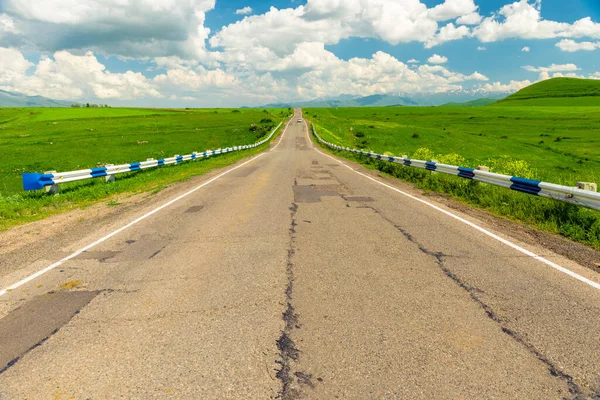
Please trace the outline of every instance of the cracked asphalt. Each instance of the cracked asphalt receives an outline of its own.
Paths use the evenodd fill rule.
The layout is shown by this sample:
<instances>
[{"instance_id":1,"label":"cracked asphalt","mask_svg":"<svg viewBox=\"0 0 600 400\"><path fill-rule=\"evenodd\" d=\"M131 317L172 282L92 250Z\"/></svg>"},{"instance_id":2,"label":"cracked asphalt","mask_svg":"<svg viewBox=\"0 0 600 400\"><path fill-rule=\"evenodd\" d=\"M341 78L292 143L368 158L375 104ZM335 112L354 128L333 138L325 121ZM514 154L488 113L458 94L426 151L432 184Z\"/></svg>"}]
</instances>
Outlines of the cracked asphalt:
<instances>
[{"instance_id":1,"label":"cracked asphalt","mask_svg":"<svg viewBox=\"0 0 600 400\"><path fill-rule=\"evenodd\" d=\"M600 399L600 292L509 247L444 214L360 176L333 159L316 151L297 110L279 145L252 162L228 174L0 299L0 399L110 399L114 398L239 399ZM74 226L24 251L0 256L0 288L55 262L162 204L149 201L121 213L116 220L100 220L88 232ZM592 280L599 281L596 273L548 250L520 242L485 222L454 210L460 216ZM418 197L419 193L403 183L378 178ZM372 176L378 174L353 166Z\"/></svg>"}]
</instances>

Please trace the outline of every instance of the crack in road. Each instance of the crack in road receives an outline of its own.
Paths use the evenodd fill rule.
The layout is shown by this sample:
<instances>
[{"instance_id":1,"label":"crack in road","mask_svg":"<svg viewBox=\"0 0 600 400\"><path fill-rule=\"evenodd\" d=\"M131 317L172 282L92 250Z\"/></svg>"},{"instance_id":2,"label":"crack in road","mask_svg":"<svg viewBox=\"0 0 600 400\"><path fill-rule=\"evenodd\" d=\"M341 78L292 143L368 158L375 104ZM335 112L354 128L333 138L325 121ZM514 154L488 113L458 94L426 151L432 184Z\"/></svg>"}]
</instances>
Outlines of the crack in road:
<instances>
[{"instance_id":1,"label":"crack in road","mask_svg":"<svg viewBox=\"0 0 600 400\"><path fill-rule=\"evenodd\" d=\"M276 376L281 382L281 389L276 398L283 400L288 400L297 397L298 393L293 387L294 380L294 376L291 371L291 363L298 360L300 352L291 338L290 335L294 328L298 328L298 317L295 312L293 302L294 266L293 260L295 255L296 229L297 224L296 217L298 206L294 200L290 208L291 220L289 232L290 239L286 266L287 284L285 289L286 305L285 311L282 314L282 318L285 323L284 329L276 343L279 350L279 359L275 362L281 366L277 371ZM297 182L295 178L293 186L297 186Z\"/></svg>"},{"instance_id":2,"label":"crack in road","mask_svg":"<svg viewBox=\"0 0 600 400\"><path fill-rule=\"evenodd\" d=\"M545 365L551 375L564 381L567 385L568 389L572 396L569 400L600 399L600 393L591 393L592 397L589 397L574 380L572 376L561 370L556 366L532 344L527 342L519 333L507 327L501 317L487 304L477 295L485 292L465 282L448 268L445 264L445 259L449 256L441 252L436 252L428 249L420 243L405 229L397 225L396 223L385 216L372 206L366 206L395 228L410 242L416 245L421 252L435 259L436 263L443 273L461 288L467 292L473 301L481 307L489 318L498 324L503 333L504 333L523 346L542 363Z\"/></svg>"}]
</instances>

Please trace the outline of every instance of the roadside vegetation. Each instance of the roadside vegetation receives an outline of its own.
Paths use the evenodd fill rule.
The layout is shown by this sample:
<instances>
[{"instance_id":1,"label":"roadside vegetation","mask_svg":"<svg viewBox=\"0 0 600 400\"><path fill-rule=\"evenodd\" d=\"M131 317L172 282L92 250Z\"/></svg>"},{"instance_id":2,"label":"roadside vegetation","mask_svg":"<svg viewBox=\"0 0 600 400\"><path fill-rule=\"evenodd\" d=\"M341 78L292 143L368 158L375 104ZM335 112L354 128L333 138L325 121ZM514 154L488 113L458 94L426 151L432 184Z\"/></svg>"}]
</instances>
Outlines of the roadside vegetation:
<instances>
[{"instance_id":1,"label":"roadside vegetation","mask_svg":"<svg viewBox=\"0 0 600 400\"><path fill-rule=\"evenodd\" d=\"M412 158L424 160L437 160L443 163L468 167L487 166L494 172L574 186L579 181L600 182L600 108L584 106L546 106L548 98L541 94L538 100L542 106L501 106L497 104L483 107L407 107L349 109L306 109L305 114L313 123L324 140L341 145L392 155L407 155ZM414 184L420 189L447 194L466 203L488 210L497 215L520 221L592 246L600 250L600 212L459 178L340 152L344 156ZM579 98L570 96L565 100L571 104L582 98L594 99L593 90L585 86L578 89L587 94ZM556 95L563 93L565 79L558 79ZM543 93L554 93L549 89L547 80L541 87ZM537 94L529 88L527 95L529 100ZM572 80L566 80L571 94L574 86ZM549 99L561 101L561 96ZM575 86L582 86L580 81Z\"/></svg>"},{"instance_id":2,"label":"roadside vegetation","mask_svg":"<svg viewBox=\"0 0 600 400\"><path fill-rule=\"evenodd\" d=\"M157 192L169 184L203 174L212 169L226 166L263 150L268 144L255 149L221 155L206 159L116 176L116 182L105 183L103 178L60 185L60 195L48 195L44 191L26 192L22 190L21 172L67 171L97 167L107 164L131 163L152 158L157 159L212 149L255 143L266 135L290 114L289 110L274 109L264 110L251 109L237 110L226 109L212 110L164 110L107 108L55 109L14 109L0 109L0 152L2 159L0 166L0 230L75 208L84 207L107 199L110 205L118 204L117 196L127 196L144 192Z\"/></svg>"}]
</instances>

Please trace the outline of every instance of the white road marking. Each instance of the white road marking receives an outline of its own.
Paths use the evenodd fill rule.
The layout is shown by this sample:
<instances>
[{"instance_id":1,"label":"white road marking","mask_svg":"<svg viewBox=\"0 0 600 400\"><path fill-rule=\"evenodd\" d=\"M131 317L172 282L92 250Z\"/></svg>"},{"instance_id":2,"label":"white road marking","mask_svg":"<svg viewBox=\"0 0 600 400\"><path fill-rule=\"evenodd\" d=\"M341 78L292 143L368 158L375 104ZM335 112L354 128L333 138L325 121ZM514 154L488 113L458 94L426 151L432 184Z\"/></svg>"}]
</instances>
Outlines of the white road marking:
<instances>
[{"instance_id":1,"label":"white road marking","mask_svg":"<svg viewBox=\"0 0 600 400\"><path fill-rule=\"evenodd\" d=\"M279 145L282 141L287 130L289 126L289 125L295 116L295 114L288 122L282 134L280 139L277 143L270 151L271 152L275 150Z\"/></svg>"},{"instance_id":2,"label":"white road marking","mask_svg":"<svg viewBox=\"0 0 600 400\"><path fill-rule=\"evenodd\" d=\"M39 271L34 273L19 281L1 290L0 291L0 298L11 291L16 289L60 266L64 263L76 257L86 251L102 243L116 235L133 226L167 207L184 198L222 177L252 162L266 154L262 153L249 160L224 172L191 190L147 213L124 226L88 245L78 250L64 258ZM289 125L289 121L282 134L282 138Z\"/></svg>"},{"instance_id":3,"label":"white road marking","mask_svg":"<svg viewBox=\"0 0 600 400\"><path fill-rule=\"evenodd\" d=\"M313 149L319 153L337 162L356 173L368 179L405 196L428 206L444 214L465 224L490 237L526 255L547 265L586 284L596 289L600 290L600 283L596 282L576 273L549 260L536 254L513 243L481 227L467 220L428 202L371 177L356 170L334 157L324 153L319 150L313 145ZM307 134L309 141L313 142L310 136L310 130L305 120L304 122L307 129Z\"/></svg>"}]
</instances>

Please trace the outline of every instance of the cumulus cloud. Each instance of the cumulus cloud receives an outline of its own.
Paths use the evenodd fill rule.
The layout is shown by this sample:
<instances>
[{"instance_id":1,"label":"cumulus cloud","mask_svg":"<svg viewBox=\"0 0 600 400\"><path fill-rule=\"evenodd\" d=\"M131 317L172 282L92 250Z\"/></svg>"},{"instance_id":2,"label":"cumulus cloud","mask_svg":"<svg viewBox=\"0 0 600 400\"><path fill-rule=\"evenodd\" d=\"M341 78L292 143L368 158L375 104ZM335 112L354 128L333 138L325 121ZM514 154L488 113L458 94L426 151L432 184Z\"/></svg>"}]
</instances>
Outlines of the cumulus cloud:
<instances>
[{"instance_id":1,"label":"cumulus cloud","mask_svg":"<svg viewBox=\"0 0 600 400\"><path fill-rule=\"evenodd\" d=\"M588 17L576 21L572 24L548 20L544 20L541 16L541 0L531 3L527 0L521 0L501 7L498 13L484 19L482 23L474 29L473 35L483 42L492 42L510 38L537 39L545 39L561 37L577 38L586 36L595 37L600 37L600 24L594 22Z\"/></svg>"},{"instance_id":2,"label":"cumulus cloud","mask_svg":"<svg viewBox=\"0 0 600 400\"><path fill-rule=\"evenodd\" d=\"M419 62L419 61L415 59L411 59L406 62L409 64L418 64Z\"/></svg>"},{"instance_id":3,"label":"cumulus cloud","mask_svg":"<svg viewBox=\"0 0 600 400\"><path fill-rule=\"evenodd\" d=\"M581 69L577 65L571 63L567 64L553 64L547 67L543 67L523 66L522 68L528 71L533 72L557 72L576 71Z\"/></svg>"},{"instance_id":4,"label":"cumulus cloud","mask_svg":"<svg viewBox=\"0 0 600 400\"><path fill-rule=\"evenodd\" d=\"M593 51L600 48L600 41L596 42L591 42L587 41L579 42L569 39L564 39L559 42L555 45L565 52L589 51Z\"/></svg>"},{"instance_id":5,"label":"cumulus cloud","mask_svg":"<svg viewBox=\"0 0 600 400\"><path fill-rule=\"evenodd\" d=\"M413 69L390 55L381 51L374 54L372 58L354 58L347 61L340 60L335 64L324 70L316 70L308 72L298 78L298 94L308 98L327 96L333 96L348 93L366 95L384 93L446 92L464 89L461 83L468 81L488 81L487 77L477 72L470 75L465 75L451 71L439 65L434 66L423 65Z\"/></svg>"},{"instance_id":6,"label":"cumulus cloud","mask_svg":"<svg viewBox=\"0 0 600 400\"><path fill-rule=\"evenodd\" d=\"M508 84L503 84L499 82L488 83L475 90L476 92L483 93L512 93L522 89L532 84L532 82L528 80L520 81L511 80Z\"/></svg>"},{"instance_id":7,"label":"cumulus cloud","mask_svg":"<svg viewBox=\"0 0 600 400\"><path fill-rule=\"evenodd\" d=\"M475 14L479 7L475 5L474 0L446 0L445 2L430 9L427 14L431 18L436 21L444 21L457 18L464 17L468 19L473 19L473 14Z\"/></svg>"},{"instance_id":8,"label":"cumulus cloud","mask_svg":"<svg viewBox=\"0 0 600 400\"><path fill-rule=\"evenodd\" d=\"M462 16L456 20L457 23L463 25L478 25L481 21L484 18L477 12L475 12L470 14Z\"/></svg>"},{"instance_id":9,"label":"cumulus cloud","mask_svg":"<svg viewBox=\"0 0 600 400\"><path fill-rule=\"evenodd\" d=\"M474 14L478 8L472 0L447 0L443 3L430 9L418 0L408 0L400 2L395 0L372 0L367 3L363 0L308 0L306 4L295 8L279 9L272 7L267 13L246 18L233 24L224 27L210 38L210 44L216 48L223 48L230 58L245 61L268 49L277 55L289 54L302 42L318 42L331 45L351 37L380 39L393 45L415 41L425 43L430 47L452 40L460 39L470 34L470 28L449 23L440 28L437 22L464 17L469 22L475 22Z\"/></svg>"},{"instance_id":10,"label":"cumulus cloud","mask_svg":"<svg viewBox=\"0 0 600 400\"><path fill-rule=\"evenodd\" d=\"M96 49L106 53L130 57L148 57L177 55L201 59L207 57L205 42L211 31L204 26L206 13L215 7L215 0L190 0L183 2L172 0L138 0L134 1L112 0L90 0L83 2L76 0L2 0L2 10L12 19L13 29L19 31L30 44L43 51L52 51L70 49ZM0 26L6 23L5 19L0 18Z\"/></svg>"},{"instance_id":11,"label":"cumulus cloud","mask_svg":"<svg viewBox=\"0 0 600 400\"><path fill-rule=\"evenodd\" d=\"M431 48L445 42L457 40L462 39L470 34L470 30L468 27L464 26L455 27L454 23L450 23L445 26L441 28L439 32L431 39L426 42L426 48Z\"/></svg>"},{"instance_id":12,"label":"cumulus cloud","mask_svg":"<svg viewBox=\"0 0 600 400\"><path fill-rule=\"evenodd\" d=\"M65 51L56 52L52 58L46 56L40 60L32 74L25 73L34 65L24 59L23 55L18 50L2 48L0 52L2 60L11 59L8 63L2 61L0 76L0 87L6 90L19 92L31 95L40 95L60 99L78 99L87 96L103 99L132 99L146 96L160 97L159 93L144 75L130 71L116 74L106 70L105 66L101 64L91 52L78 56Z\"/></svg>"},{"instance_id":13,"label":"cumulus cloud","mask_svg":"<svg viewBox=\"0 0 600 400\"><path fill-rule=\"evenodd\" d=\"M522 48L521 51L523 52L527 52L527 53L531 51L530 47L526 46Z\"/></svg>"},{"instance_id":14,"label":"cumulus cloud","mask_svg":"<svg viewBox=\"0 0 600 400\"><path fill-rule=\"evenodd\" d=\"M253 9L249 6L246 6L246 7L236 10L236 14L239 15L246 15L252 13Z\"/></svg>"},{"instance_id":15,"label":"cumulus cloud","mask_svg":"<svg viewBox=\"0 0 600 400\"><path fill-rule=\"evenodd\" d=\"M486 51L487 49L487 48L483 46L481 46L477 47L477 50L480 51Z\"/></svg>"},{"instance_id":16,"label":"cumulus cloud","mask_svg":"<svg viewBox=\"0 0 600 400\"><path fill-rule=\"evenodd\" d=\"M443 64L448 62L448 58L444 56L441 56L437 54L435 54L429 58L428 61L429 63L434 64Z\"/></svg>"}]
</instances>

